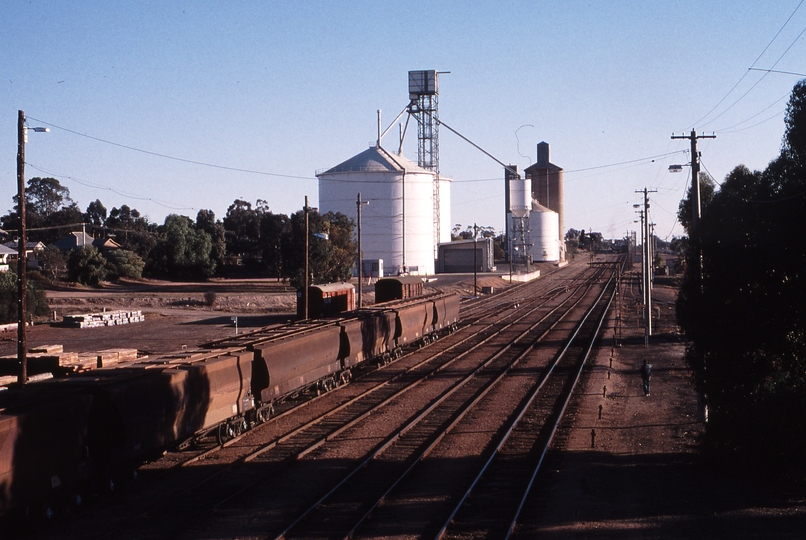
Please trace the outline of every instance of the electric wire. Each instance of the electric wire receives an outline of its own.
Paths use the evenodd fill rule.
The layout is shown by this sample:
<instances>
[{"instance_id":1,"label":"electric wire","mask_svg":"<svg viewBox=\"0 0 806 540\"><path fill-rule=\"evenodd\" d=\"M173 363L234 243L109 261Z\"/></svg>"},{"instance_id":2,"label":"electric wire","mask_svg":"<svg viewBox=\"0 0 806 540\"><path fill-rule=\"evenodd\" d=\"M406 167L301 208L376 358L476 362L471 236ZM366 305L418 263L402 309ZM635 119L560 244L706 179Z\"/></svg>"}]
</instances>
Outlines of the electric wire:
<instances>
[{"instance_id":1,"label":"electric wire","mask_svg":"<svg viewBox=\"0 0 806 540\"><path fill-rule=\"evenodd\" d=\"M158 200L151 197L147 197L125 192L106 186L99 185L80 180L74 177L49 171L26 161L26 165L42 173L55 178L65 179L90 188L99 190L108 191L124 197L137 200L150 202L171 210L193 210L197 212L198 208L177 205L176 203L171 203Z\"/></svg>"},{"instance_id":2,"label":"electric wire","mask_svg":"<svg viewBox=\"0 0 806 540\"><path fill-rule=\"evenodd\" d=\"M738 103L766 78L770 71L766 71L765 74L732 104L721 113L703 125L703 127L712 123L730 110L734 106ZM806 31L806 26L804 28L771 67L775 67L783 58L801 37Z\"/></svg>"},{"instance_id":3,"label":"electric wire","mask_svg":"<svg viewBox=\"0 0 806 540\"><path fill-rule=\"evenodd\" d=\"M149 155L166 159L200 166L250 174L286 178L308 180L315 180L315 178L254 170L203 162L169 155L151 151L127 145L85 134L66 128L41 120L28 116L28 119L72 134L106 144Z\"/></svg>"},{"instance_id":4,"label":"electric wire","mask_svg":"<svg viewBox=\"0 0 806 540\"><path fill-rule=\"evenodd\" d=\"M744 73L738 81L712 109L708 111L705 115L691 125L698 125L723 103L729 96L739 85L766 52L772 44L778 37L806 0L801 0L782 26L764 49L759 55L748 70L744 72Z\"/></svg>"}]
</instances>

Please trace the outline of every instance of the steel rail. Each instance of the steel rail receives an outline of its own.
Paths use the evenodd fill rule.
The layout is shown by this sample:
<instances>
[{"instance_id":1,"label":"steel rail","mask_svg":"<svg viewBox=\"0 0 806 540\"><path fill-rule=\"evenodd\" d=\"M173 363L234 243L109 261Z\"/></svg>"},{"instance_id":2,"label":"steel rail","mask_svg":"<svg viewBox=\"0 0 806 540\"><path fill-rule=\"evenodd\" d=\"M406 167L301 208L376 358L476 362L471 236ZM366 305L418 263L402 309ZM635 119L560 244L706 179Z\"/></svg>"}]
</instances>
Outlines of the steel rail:
<instances>
[{"instance_id":1,"label":"steel rail","mask_svg":"<svg viewBox=\"0 0 806 540\"><path fill-rule=\"evenodd\" d=\"M245 462L253 460L260 454L277 446L277 444L289 440L292 436L301 432L320 422L329 416L364 398L368 395L441 356L481 334L484 330L480 330L440 351L376 386L371 388L332 410L303 425L277 438L246 456L234 461L230 464L199 481L177 494L172 494L172 498L180 497L198 488L202 485L229 471ZM412 384L415 385L430 377L496 336L506 329L540 308L558 294L560 290L551 290L552 296L535 299L531 304L540 304L528 310L529 304L525 305L514 311L512 315L521 314L512 321L502 326L500 319L487 325L485 329L489 329L497 326L501 326L470 349L430 371ZM298 456L292 456L281 462L270 472L222 500L209 510L214 510L243 493L253 488L286 464L294 461ZM106 538L148 514L152 513L154 509L162 507L162 503L156 503L143 512L96 538ZM305 402L271 418L274 421L295 411L301 406L307 406L330 394L325 394ZM373 411L408 390L403 389L362 415L362 419ZM319 446L336 435L331 433L314 443ZM233 444L241 439L243 435L225 443L225 447ZM221 449L220 445L204 454L208 454ZM342 427L337 432L343 431L347 427ZM349 422L353 426L358 420ZM443 343L442 339L433 343ZM195 456L192 461L199 461Z\"/></svg>"},{"instance_id":2,"label":"steel rail","mask_svg":"<svg viewBox=\"0 0 806 540\"><path fill-rule=\"evenodd\" d=\"M590 354L597 339L603 323L606 318L613 300L617 289L614 287L609 299L598 322L596 329L593 333L572 385L563 403L562 407L550 433L548 440L544 446L537 464L533 471L506 535L505 540L509 539L513 533L522 509L530 493L535 480L547 453L566 411Z\"/></svg>"},{"instance_id":3,"label":"steel rail","mask_svg":"<svg viewBox=\"0 0 806 540\"><path fill-rule=\"evenodd\" d=\"M405 425L393 433L331 489L301 514L277 536L275 540L283 538L298 524L335 493L368 464L389 448L404 434L425 418L437 407L466 384L477 377L480 372L501 356L514 345L540 325L573 297L569 297L537 321L470 373L466 375L451 387L447 389L433 402ZM531 348L562 320L568 312L566 311L537 337L530 342L528 348L519 354L506 366L502 368L500 373L492 382L488 382L482 390L484 395L524 356L529 353ZM480 396L469 405L465 404L461 418L484 396ZM426 455L418 456L413 465L406 470L393 486L402 480L418 461ZM368 516L369 512L361 517L355 528ZM575 306L584 299L584 294L574 302ZM441 440L450 428L437 436ZM382 501L378 500L373 506L373 509ZM386 497L391 488L381 498ZM429 446L429 453L433 446Z\"/></svg>"},{"instance_id":4,"label":"steel rail","mask_svg":"<svg viewBox=\"0 0 806 540\"><path fill-rule=\"evenodd\" d=\"M450 514L435 537L436 540L442 540L452 522L492 463L506 443L546 383L555 368L575 342L577 336L588 318L598 306L609 285L609 281L594 303L577 326L572 335L562 350L556 357L546 374L532 392L528 400L524 403L497 445Z\"/></svg>"}]
</instances>

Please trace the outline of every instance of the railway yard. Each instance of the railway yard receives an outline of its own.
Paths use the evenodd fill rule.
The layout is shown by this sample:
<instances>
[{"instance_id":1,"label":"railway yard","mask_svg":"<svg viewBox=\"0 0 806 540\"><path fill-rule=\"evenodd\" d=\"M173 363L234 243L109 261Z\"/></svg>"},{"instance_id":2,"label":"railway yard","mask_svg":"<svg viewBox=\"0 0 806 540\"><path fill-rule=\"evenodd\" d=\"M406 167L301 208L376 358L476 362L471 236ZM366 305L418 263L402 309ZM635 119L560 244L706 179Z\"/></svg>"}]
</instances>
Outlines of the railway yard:
<instances>
[{"instance_id":1,"label":"railway yard","mask_svg":"<svg viewBox=\"0 0 806 540\"><path fill-rule=\"evenodd\" d=\"M695 448L703 427L674 322L674 288L656 286L659 312L651 347L645 347L637 301L640 297L637 274L621 271L615 256L598 256L594 266L582 259L535 280L481 298L462 298L458 326L433 324L439 338L405 346L396 354L357 364L347 385L335 377L307 392L284 394L273 405L272 417L241 434L220 431L181 448L172 447L133 470L117 471L112 491L83 492L82 504L60 508L51 524L7 524L16 535L50 539L126 538L558 538L800 537L806 515L805 500L738 476L728 480L707 474ZM232 328L219 321L215 325L185 325L183 338L192 347L215 340L219 348L247 343L256 333L232 339ZM645 358L655 365L651 395L644 396L637 370ZM116 329L117 347L138 338L136 325ZM282 322L284 315L255 320L255 325ZM155 353L170 345L150 345ZM72 332L110 332L103 328Z\"/></svg>"}]
</instances>

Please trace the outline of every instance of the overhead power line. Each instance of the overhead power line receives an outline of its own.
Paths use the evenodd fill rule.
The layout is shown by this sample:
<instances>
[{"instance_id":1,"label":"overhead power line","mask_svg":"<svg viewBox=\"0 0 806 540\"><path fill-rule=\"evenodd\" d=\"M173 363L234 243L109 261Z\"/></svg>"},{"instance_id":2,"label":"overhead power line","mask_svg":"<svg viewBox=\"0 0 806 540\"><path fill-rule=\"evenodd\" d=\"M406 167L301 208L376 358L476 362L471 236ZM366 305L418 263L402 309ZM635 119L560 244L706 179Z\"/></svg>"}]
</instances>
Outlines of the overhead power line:
<instances>
[{"instance_id":1,"label":"overhead power line","mask_svg":"<svg viewBox=\"0 0 806 540\"><path fill-rule=\"evenodd\" d=\"M723 103L739 85L767 51L772 44L778 37L794 16L801 6L806 0L802 0L796 7L772 39L751 65L747 72L746 70L737 82L714 107L698 120L692 126L697 126ZM717 119L745 97L751 90L763 80L764 76L744 94L718 116L709 121L710 123ZM796 39L784 53L784 56L800 36ZM782 54L772 67L774 67L783 56Z\"/></svg>"},{"instance_id":2,"label":"overhead power line","mask_svg":"<svg viewBox=\"0 0 806 540\"><path fill-rule=\"evenodd\" d=\"M275 173L215 164L188 159L155 152L111 141L85 134L28 116L28 119L33 120L39 123L70 133L106 144L145 154L180 162L201 166L243 173L286 178L309 180L313 180L316 178Z\"/></svg>"}]
</instances>

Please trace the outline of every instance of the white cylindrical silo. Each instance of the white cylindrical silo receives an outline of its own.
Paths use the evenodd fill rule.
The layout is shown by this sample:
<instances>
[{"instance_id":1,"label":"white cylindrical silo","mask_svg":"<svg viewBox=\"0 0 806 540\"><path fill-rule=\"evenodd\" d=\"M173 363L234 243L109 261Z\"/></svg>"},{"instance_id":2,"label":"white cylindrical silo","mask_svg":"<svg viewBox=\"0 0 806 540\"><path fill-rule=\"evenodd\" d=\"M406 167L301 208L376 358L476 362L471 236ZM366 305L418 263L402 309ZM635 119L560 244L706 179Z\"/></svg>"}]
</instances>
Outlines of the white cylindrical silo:
<instances>
[{"instance_id":1,"label":"white cylindrical silo","mask_svg":"<svg viewBox=\"0 0 806 540\"><path fill-rule=\"evenodd\" d=\"M555 262L560 260L560 247L558 238L559 234L559 215L555 212L536 203L533 203L529 218L531 230L532 249L531 250L532 260L536 262Z\"/></svg>"},{"instance_id":2,"label":"white cylindrical silo","mask_svg":"<svg viewBox=\"0 0 806 540\"><path fill-rule=\"evenodd\" d=\"M510 206L509 210L514 216L519 218L527 216L531 207L532 196L531 191L531 178L515 178L509 180L510 202Z\"/></svg>"},{"instance_id":3,"label":"white cylindrical silo","mask_svg":"<svg viewBox=\"0 0 806 540\"><path fill-rule=\"evenodd\" d=\"M362 200L369 202L362 209L362 250L364 259L383 259L384 274L394 275L404 271L421 274L435 274L434 206L433 189L434 173L401 156L390 153L380 147L372 147L337 166L317 174L319 181L319 207L321 213L341 212L355 220L357 215L356 196L360 192ZM440 194L441 208L449 208L449 189L444 203L442 190Z\"/></svg>"}]
</instances>

